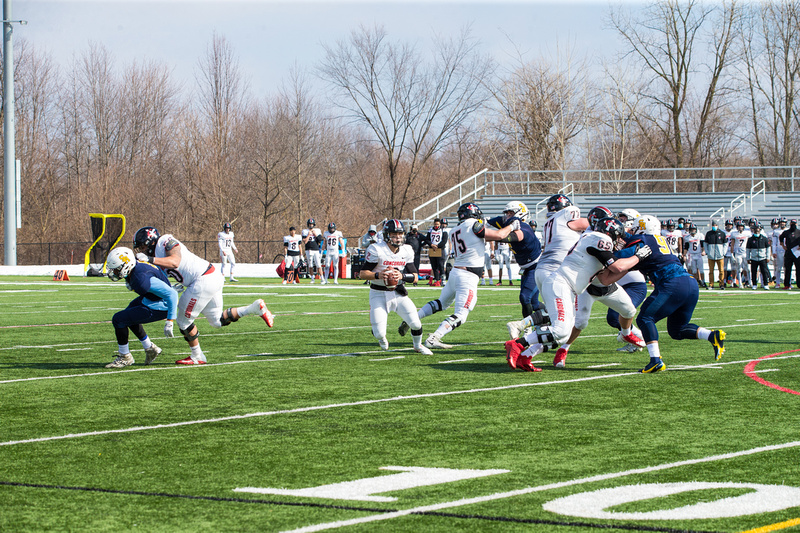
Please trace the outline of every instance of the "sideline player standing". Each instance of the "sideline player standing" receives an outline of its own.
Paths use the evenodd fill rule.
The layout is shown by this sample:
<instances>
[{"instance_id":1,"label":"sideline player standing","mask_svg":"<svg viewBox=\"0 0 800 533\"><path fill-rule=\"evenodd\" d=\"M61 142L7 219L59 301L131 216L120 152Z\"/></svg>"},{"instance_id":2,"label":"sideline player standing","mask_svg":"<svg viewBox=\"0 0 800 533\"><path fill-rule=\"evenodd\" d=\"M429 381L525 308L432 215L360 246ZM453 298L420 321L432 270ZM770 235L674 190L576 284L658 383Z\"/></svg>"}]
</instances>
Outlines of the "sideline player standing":
<instances>
[{"instance_id":1,"label":"sideline player standing","mask_svg":"<svg viewBox=\"0 0 800 533\"><path fill-rule=\"evenodd\" d=\"M121 368L135 363L128 344L129 330L137 337L145 351L145 365L149 365L162 351L147 335L142 324L165 320L165 335L171 338L173 323L177 316L177 305L179 297L162 270L149 263L137 261L132 250L126 247L118 247L110 252L107 261L107 275L113 281L124 279L129 290L136 292L139 296L128 304L127 308L114 314L112 320L118 345L117 357L105 368Z\"/></svg>"},{"instance_id":2,"label":"sideline player standing","mask_svg":"<svg viewBox=\"0 0 800 533\"><path fill-rule=\"evenodd\" d=\"M729 245L732 253L732 265L734 272L734 279L738 282L739 288L745 289L749 283L749 272L747 266L747 259L746 242L752 235L751 231L745 228L744 220L738 220L736 223L736 230L731 232Z\"/></svg>"},{"instance_id":3,"label":"sideline player standing","mask_svg":"<svg viewBox=\"0 0 800 533\"><path fill-rule=\"evenodd\" d=\"M285 256L284 260L285 264L283 284L292 283L299 283L299 272L301 251L300 247L302 241L302 237L296 234L296 228L292 225L289 229L290 234L284 237Z\"/></svg>"},{"instance_id":4,"label":"sideline player standing","mask_svg":"<svg viewBox=\"0 0 800 533\"><path fill-rule=\"evenodd\" d=\"M652 215L642 215L634 228L635 234L628 239L626 248L615 255L623 258L610 265L596 276L601 283L611 283L623 276L626 271L634 267L653 280L654 290L642 305L636 321L643 334L651 360L640 372L650 373L663 371L666 367L661 358L656 323L667 317L667 331L674 340L699 339L710 341L714 350L714 359L719 360L725 352L724 341L727 335L721 330L711 330L689 323L699 297L699 287L682 266L679 260L660 233L658 220ZM638 264L628 264L625 259L639 258Z\"/></svg>"},{"instance_id":5,"label":"sideline player standing","mask_svg":"<svg viewBox=\"0 0 800 533\"><path fill-rule=\"evenodd\" d=\"M378 341L381 348L386 350L390 347L386 335L388 315L392 311L398 314L411 331L414 350L425 355L432 355L431 351L422 344L422 325L415 305L409 297L405 284L417 282L417 272L414 262L414 252L410 245L404 244L405 236L402 222L395 219L385 221L383 228L383 240L370 244L366 251L365 262L359 273L359 278L370 282L370 320L373 335Z\"/></svg>"},{"instance_id":6,"label":"sideline player standing","mask_svg":"<svg viewBox=\"0 0 800 533\"><path fill-rule=\"evenodd\" d=\"M343 236L341 232L336 229L336 224L332 222L328 224L328 229L323 236L326 246L326 256L322 279L322 284L327 284L327 279L332 264L334 273L333 283L338 285L339 271L339 257L343 250Z\"/></svg>"},{"instance_id":7,"label":"sideline player standing","mask_svg":"<svg viewBox=\"0 0 800 533\"><path fill-rule=\"evenodd\" d=\"M133 244L138 257L161 268L185 288L178 301L178 316L176 321L181 332L191 348L191 355L175 364L192 365L206 364L206 358L199 344L199 332L194 322L200 314L204 315L212 327L218 328L237 321L240 317L253 314L260 316L270 328L273 324L273 316L266 307L263 299L256 300L251 305L223 310L223 299L222 292L224 279L214 266L191 252L171 234L160 235L156 228L147 226L136 231Z\"/></svg>"},{"instance_id":8,"label":"sideline player standing","mask_svg":"<svg viewBox=\"0 0 800 533\"><path fill-rule=\"evenodd\" d=\"M218 244L220 252L221 266L221 273L224 279L225 274L224 272L226 263L229 264L230 273L230 281L233 282L239 281L233 277L233 271L236 264L234 252L238 253L238 250L234 243L234 234L231 230L231 224L226 222L223 226L223 231L218 233Z\"/></svg>"},{"instance_id":9,"label":"sideline player standing","mask_svg":"<svg viewBox=\"0 0 800 533\"><path fill-rule=\"evenodd\" d=\"M439 298L428 302L419 310L418 315L421 319L446 309L454 303L454 313L441 322L436 331L427 337L425 347L449 348L453 346L442 343L441 338L454 329L465 323L470 312L476 306L478 283L483 274L485 240L498 241L506 238L514 228L511 224L500 230L485 227L482 210L475 203L464 203L458 209L457 214L460 223L450 233L451 250L454 255L454 264L448 281L442 290ZM405 321L398 330L402 335L409 326Z\"/></svg>"},{"instance_id":10,"label":"sideline player standing","mask_svg":"<svg viewBox=\"0 0 800 533\"><path fill-rule=\"evenodd\" d=\"M703 241L701 235L697 234L698 227L693 223L688 226L688 232L684 238L684 260L688 271L697 280L699 285L704 288L708 287L704 279L704 270L703 257L705 253L703 249Z\"/></svg>"},{"instance_id":11,"label":"sideline player standing","mask_svg":"<svg viewBox=\"0 0 800 533\"><path fill-rule=\"evenodd\" d=\"M322 268L320 246L324 240L320 229L316 228L315 221L312 217L307 220L307 228L302 230L303 243L306 253L308 274L311 279L310 283L313 284L315 281L315 275L319 275L322 279ZM312 268L314 269L312 274Z\"/></svg>"}]
</instances>

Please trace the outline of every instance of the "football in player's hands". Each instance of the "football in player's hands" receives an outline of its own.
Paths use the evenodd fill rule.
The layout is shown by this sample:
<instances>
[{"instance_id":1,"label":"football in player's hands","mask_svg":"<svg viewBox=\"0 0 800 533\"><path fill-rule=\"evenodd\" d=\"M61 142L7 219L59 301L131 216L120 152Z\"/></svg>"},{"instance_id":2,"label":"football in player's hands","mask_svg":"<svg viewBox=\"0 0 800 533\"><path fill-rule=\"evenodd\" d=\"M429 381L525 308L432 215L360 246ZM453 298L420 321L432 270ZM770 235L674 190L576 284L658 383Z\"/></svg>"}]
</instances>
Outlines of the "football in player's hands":
<instances>
[{"instance_id":1,"label":"football in player's hands","mask_svg":"<svg viewBox=\"0 0 800 533\"><path fill-rule=\"evenodd\" d=\"M401 275L399 271L395 269L390 267L385 270L381 273L383 281L388 288L392 288L396 287L400 279Z\"/></svg>"}]
</instances>

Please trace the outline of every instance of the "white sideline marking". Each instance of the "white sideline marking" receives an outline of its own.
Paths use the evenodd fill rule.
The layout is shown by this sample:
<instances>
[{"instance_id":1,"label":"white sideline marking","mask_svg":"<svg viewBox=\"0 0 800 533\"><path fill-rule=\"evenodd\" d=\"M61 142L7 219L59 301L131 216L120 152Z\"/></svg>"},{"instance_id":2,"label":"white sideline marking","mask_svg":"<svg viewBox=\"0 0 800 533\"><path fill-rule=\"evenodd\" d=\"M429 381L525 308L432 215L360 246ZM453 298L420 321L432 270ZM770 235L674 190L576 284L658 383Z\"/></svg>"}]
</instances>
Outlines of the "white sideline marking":
<instances>
[{"instance_id":1,"label":"white sideline marking","mask_svg":"<svg viewBox=\"0 0 800 533\"><path fill-rule=\"evenodd\" d=\"M610 363L606 364L592 365L586 367L588 368L600 368L616 366L620 366L622 364L617 362L618 363Z\"/></svg>"},{"instance_id":2,"label":"white sideline marking","mask_svg":"<svg viewBox=\"0 0 800 533\"><path fill-rule=\"evenodd\" d=\"M284 414L319 411L328 409L385 403L398 401L450 396L465 394L489 392L541 386L583 382L629 376L641 376L639 371L571 379L567 379L529 383L519 383L502 386L450 391L446 391L368 400L296 408L292 409L252 413L207 419L194 420L165 424L89 432L11 441L0 442L0 446L41 442L119 433L127 433L147 430L160 429L251 418ZM722 363L717 362L688 368L699 368L716 367L722 365L738 365L751 362L758 358ZM800 354L771 358L771 361L782 359L799 358ZM196 365L188 368L207 368L213 365ZM241 363L245 361L240 362L220 363L220 365ZM104 374L122 374L122 372L107 372ZM312 357L305 357L299 359L312 359ZM177 369L181 367L168 367Z\"/></svg>"},{"instance_id":3,"label":"white sideline marking","mask_svg":"<svg viewBox=\"0 0 800 533\"><path fill-rule=\"evenodd\" d=\"M780 369L778 369L772 368L774 369L770 369L756 370L749 372L751 373L758 373L773 372L780 371Z\"/></svg>"},{"instance_id":4,"label":"white sideline marking","mask_svg":"<svg viewBox=\"0 0 800 533\"><path fill-rule=\"evenodd\" d=\"M400 359L404 359L406 357L404 356L397 356L393 357L389 357L377 359L369 359L369 361L384 361Z\"/></svg>"},{"instance_id":5,"label":"white sideline marking","mask_svg":"<svg viewBox=\"0 0 800 533\"><path fill-rule=\"evenodd\" d=\"M445 361L438 361L437 364L449 364L451 363L466 362L475 360L471 358L466 358L468 359L449 360Z\"/></svg>"},{"instance_id":6,"label":"white sideline marking","mask_svg":"<svg viewBox=\"0 0 800 533\"><path fill-rule=\"evenodd\" d=\"M387 513L346 520L318 524L287 531L283 533L307 533L366 523L392 519L417 513L438 511L445 509L464 506L567 487L619 478L637 474L644 474L678 467L717 461L800 446L800 440L786 443L755 448L747 450L669 463L607 474L603 474L566 481L536 486L483 496L463 499Z\"/></svg>"}]
</instances>

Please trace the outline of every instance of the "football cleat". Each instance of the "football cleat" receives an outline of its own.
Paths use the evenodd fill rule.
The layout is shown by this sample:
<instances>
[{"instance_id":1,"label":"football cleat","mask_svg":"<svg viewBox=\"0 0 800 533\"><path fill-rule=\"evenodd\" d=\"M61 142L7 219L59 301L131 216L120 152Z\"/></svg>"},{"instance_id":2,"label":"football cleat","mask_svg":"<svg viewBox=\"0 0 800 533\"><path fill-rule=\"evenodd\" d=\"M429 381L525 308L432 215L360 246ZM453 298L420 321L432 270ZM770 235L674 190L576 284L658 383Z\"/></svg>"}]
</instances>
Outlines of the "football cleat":
<instances>
[{"instance_id":1,"label":"football cleat","mask_svg":"<svg viewBox=\"0 0 800 533\"><path fill-rule=\"evenodd\" d=\"M449 349L453 348L453 345L446 344L441 342L440 338L435 335L437 334L432 334L425 340L424 345L428 348L432 348Z\"/></svg>"},{"instance_id":2,"label":"football cleat","mask_svg":"<svg viewBox=\"0 0 800 533\"><path fill-rule=\"evenodd\" d=\"M238 282L238 279L236 279L232 277L230 278L230 282Z\"/></svg>"},{"instance_id":3,"label":"football cleat","mask_svg":"<svg viewBox=\"0 0 800 533\"><path fill-rule=\"evenodd\" d=\"M398 332L400 336L405 336L410 329L410 327L404 320L398 328Z\"/></svg>"},{"instance_id":4,"label":"football cleat","mask_svg":"<svg viewBox=\"0 0 800 533\"><path fill-rule=\"evenodd\" d=\"M525 319L521 320L507 322L507 328L511 339L516 339L522 337L524 332L527 327L527 323Z\"/></svg>"},{"instance_id":5,"label":"football cleat","mask_svg":"<svg viewBox=\"0 0 800 533\"><path fill-rule=\"evenodd\" d=\"M507 355L507 362L509 366L513 369L517 369L517 363L521 355L522 347L519 343L512 339L513 340L506 341L504 345Z\"/></svg>"},{"instance_id":6,"label":"football cleat","mask_svg":"<svg viewBox=\"0 0 800 533\"><path fill-rule=\"evenodd\" d=\"M274 316L268 309L265 304L264 300L259 300L260 316L264 320L268 327L273 327L274 321Z\"/></svg>"},{"instance_id":7,"label":"football cleat","mask_svg":"<svg viewBox=\"0 0 800 533\"><path fill-rule=\"evenodd\" d=\"M133 365L135 361L133 357L130 353L124 355L117 352L117 357L110 363L104 366L107 368L124 368L122 367Z\"/></svg>"},{"instance_id":8,"label":"football cleat","mask_svg":"<svg viewBox=\"0 0 800 533\"><path fill-rule=\"evenodd\" d=\"M144 349L146 357L145 361L145 365L150 365L162 351L158 346L152 343L150 348Z\"/></svg>"},{"instance_id":9,"label":"football cleat","mask_svg":"<svg viewBox=\"0 0 800 533\"><path fill-rule=\"evenodd\" d=\"M563 348L559 348L557 351L553 360L553 364L555 368L561 369L565 368L565 362L568 352L568 351Z\"/></svg>"},{"instance_id":10,"label":"football cleat","mask_svg":"<svg viewBox=\"0 0 800 533\"><path fill-rule=\"evenodd\" d=\"M420 347L414 347L414 351L418 353L420 353L424 355L433 355L433 352L429 349L423 345L418 346Z\"/></svg>"},{"instance_id":11,"label":"football cleat","mask_svg":"<svg viewBox=\"0 0 800 533\"><path fill-rule=\"evenodd\" d=\"M712 330L709 340L714 348L714 357L715 361L720 360L725 352L724 341L726 337L726 333L721 330Z\"/></svg>"},{"instance_id":12,"label":"football cleat","mask_svg":"<svg viewBox=\"0 0 800 533\"><path fill-rule=\"evenodd\" d=\"M388 340L384 337L380 339L379 340L379 345L382 350L388 350L389 348L389 344Z\"/></svg>"},{"instance_id":13,"label":"football cleat","mask_svg":"<svg viewBox=\"0 0 800 533\"><path fill-rule=\"evenodd\" d=\"M616 351L621 352L633 353L638 351L642 351L644 349L642 348L632 344L626 344L626 345L619 348L618 347Z\"/></svg>"},{"instance_id":14,"label":"football cleat","mask_svg":"<svg viewBox=\"0 0 800 533\"><path fill-rule=\"evenodd\" d=\"M201 365L206 364L206 360L196 360L191 357L191 356L177 361L176 360L175 364L186 365Z\"/></svg>"},{"instance_id":15,"label":"football cleat","mask_svg":"<svg viewBox=\"0 0 800 533\"><path fill-rule=\"evenodd\" d=\"M542 368L537 367L532 364L532 357L528 356L520 356L517 361L517 367L525 371L530 372L541 372Z\"/></svg>"},{"instance_id":16,"label":"football cleat","mask_svg":"<svg viewBox=\"0 0 800 533\"><path fill-rule=\"evenodd\" d=\"M628 335L624 335L620 332L616 340L628 343L628 344L632 344L640 348L644 348L646 346L646 342L638 336L632 331Z\"/></svg>"},{"instance_id":17,"label":"football cleat","mask_svg":"<svg viewBox=\"0 0 800 533\"><path fill-rule=\"evenodd\" d=\"M660 372L666 369L666 366L660 358L651 358L650 362L646 366L646 367L641 370L640 369L640 373L651 373Z\"/></svg>"}]
</instances>

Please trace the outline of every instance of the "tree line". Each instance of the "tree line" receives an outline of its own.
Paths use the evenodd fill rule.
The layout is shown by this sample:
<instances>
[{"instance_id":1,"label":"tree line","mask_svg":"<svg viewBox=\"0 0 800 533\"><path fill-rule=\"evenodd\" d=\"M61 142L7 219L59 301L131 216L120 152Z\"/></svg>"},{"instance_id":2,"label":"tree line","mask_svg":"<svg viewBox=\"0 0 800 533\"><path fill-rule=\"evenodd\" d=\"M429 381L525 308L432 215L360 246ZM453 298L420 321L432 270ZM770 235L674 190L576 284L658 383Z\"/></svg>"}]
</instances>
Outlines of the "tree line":
<instances>
[{"instance_id":1,"label":"tree line","mask_svg":"<svg viewBox=\"0 0 800 533\"><path fill-rule=\"evenodd\" d=\"M280 240L290 225L302 226L312 216L321 227L332 221L347 235L359 235L385 217L407 218L416 206L482 168L497 170L750 166L797 165L800 127L797 98L800 69L800 2L739 3L660 0L638 8L611 8L606 21L623 43L619 57L584 57L567 47L533 58L520 55L509 67L486 55L469 27L457 35L414 44L393 40L382 26L354 28L346 37L325 45L322 63L293 69L275 94L252 95L233 48L224 36L213 34L205 50L198 51L194 83L187 88L174 81L168 65L147 61L119 66L103 44L92 43L68 65L59 65L22 37L15 42L16 142L22 169L22 228L18 233L18 243L86 240L89 235L88 212L123 213L131 230L149 224L188 240L212 240L224 221L232 221L239 240Z\"/></svg>"}]
</instances>

